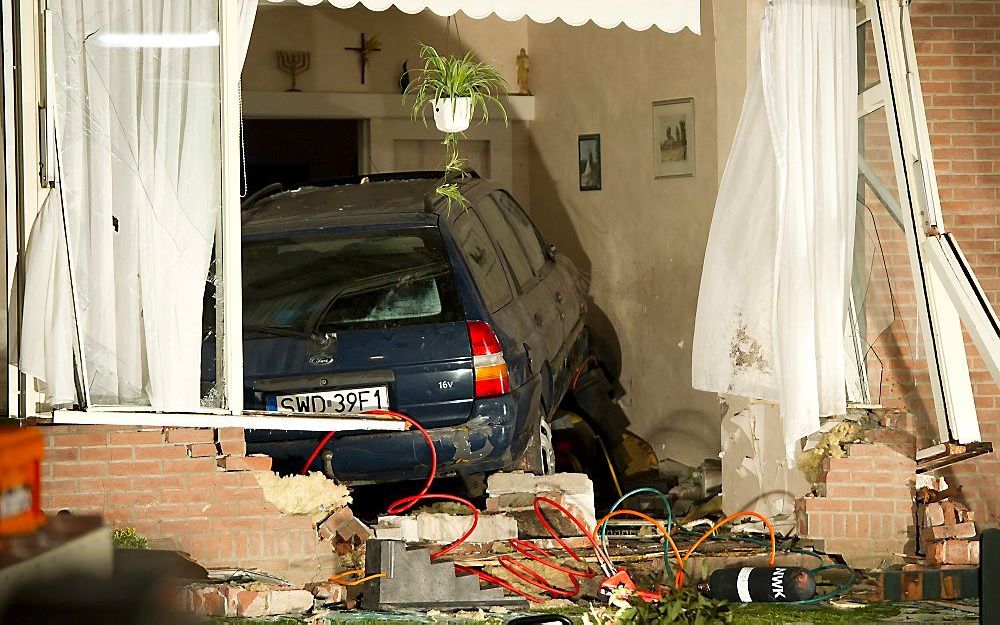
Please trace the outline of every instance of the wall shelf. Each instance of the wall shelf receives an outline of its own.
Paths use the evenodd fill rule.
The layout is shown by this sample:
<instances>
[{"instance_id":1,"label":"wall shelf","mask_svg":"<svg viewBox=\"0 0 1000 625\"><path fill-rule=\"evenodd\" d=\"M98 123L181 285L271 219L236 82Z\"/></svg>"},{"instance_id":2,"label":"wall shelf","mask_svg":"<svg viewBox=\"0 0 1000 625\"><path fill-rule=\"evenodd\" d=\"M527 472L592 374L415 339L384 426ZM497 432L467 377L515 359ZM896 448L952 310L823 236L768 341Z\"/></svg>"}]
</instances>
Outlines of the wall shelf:
<instances>
[{"instance_id":1,"label":"wall shelf","mask_svg":"<svg viewBox=\"0 0 1000 625\"><path fill-rule=\"evenodd\" d=\"M410 107L404 104L401 94L325 92L289 92L243 91L243 115L248 118L293 118L328 119L409 119ZM534 96L510 95L504 101L509 119L513 121L533 121L535 114Z\"/></svg>"}]
</instances>

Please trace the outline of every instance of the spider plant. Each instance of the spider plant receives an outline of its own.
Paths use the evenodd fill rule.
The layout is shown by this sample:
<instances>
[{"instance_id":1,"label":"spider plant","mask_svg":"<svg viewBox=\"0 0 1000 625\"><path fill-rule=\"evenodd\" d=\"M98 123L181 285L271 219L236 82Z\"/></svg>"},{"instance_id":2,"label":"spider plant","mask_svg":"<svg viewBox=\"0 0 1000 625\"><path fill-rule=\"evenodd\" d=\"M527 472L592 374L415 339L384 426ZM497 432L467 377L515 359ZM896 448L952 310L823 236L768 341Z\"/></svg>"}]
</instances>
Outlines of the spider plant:
<instances>
[{"instance_id":1,"label":"spider plant","mask_svg":"<svg viewBox=\"0 0 1000 625\"><path fill-rule=\"evenodd\" d=\"M419 54L424 63L421 69L416 70L418 76L406 87L405 94L415 94L412 110L413 119L420 117L426 122L424 114L427 107L433 108L438 100L462 98L470 98L471 118L475 118L478 112L483 123L489 120L488 104L494 104L499 110L507 124L507 114L499 98L507 92L508 84L500 72L489 64L475 61L470 51L460 58L450 55L442 57L433 46L421 44Z\"/></svg>"},{"instance_id":2,"label":"spider plant","mask_svg":"<svg viewBox=\"0 0 1000 625\"><path fill-rule=\"evenodd\" d=\"M413 119L422 118L426 126L426 108L435 109L441 100L452 100L451 115L456 117L458 109L454 102L457 98L468 98L469 104L468 110L470 121L475 120L478 114L480 124L489 121L489 105L495 105L502 114L505 125L509 122L505 109L498 98L507 92L508 84L498 70L488 64L474 61L470 52L459 58L451 55L442 57L433 46L421 44L420 57L424 63L422 68L417 70L416 79L409 84L404 93L415 95L411 113ZM469 203L461 193L457 184L449 181L454 175L464 178L466 161L459 156L459 133L447 131L443 143L445 150L445 181L437 187L436 193L447 199L449 211L454 202L465 208Z\"/></svg>"}]
</instances>

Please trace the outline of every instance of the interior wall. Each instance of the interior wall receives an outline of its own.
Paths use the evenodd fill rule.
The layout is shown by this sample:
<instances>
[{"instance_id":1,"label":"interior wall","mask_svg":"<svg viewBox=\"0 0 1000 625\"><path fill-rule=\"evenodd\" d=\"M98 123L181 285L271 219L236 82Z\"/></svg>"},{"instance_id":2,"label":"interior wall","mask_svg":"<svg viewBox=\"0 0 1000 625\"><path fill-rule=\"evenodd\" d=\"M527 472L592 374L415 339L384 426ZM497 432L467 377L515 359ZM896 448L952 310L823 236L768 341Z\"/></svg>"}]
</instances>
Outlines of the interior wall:
<instances>
[{"instance_id":1,"label":"interior wall","mask_svg":"<svg viewBox=\"0 0 1000 625\"><path fill-rule=\"evenodd\" d=\"M527 20L509 22L493 16L483 19L473 19L460 14L451 21L427 11L409 15L393 8L383 11L371 11L359 5L350 9L338 9L323 3L314 7L295 5L271 6L263 5L259 8L242 77L244 92L283 92L290 87L290 76L278 68L276 56L278 50L310 51L310 68L297 76L297 86L304 94L286 94L292 98L310 93L336 93L401 94L400 80L405 60L411 70L420 68L419 43L431 44L441 53L461 54L470 50L475 57L498 68L515 91L517 87L516 57L522 48L527 47ZM508 129L495 114L488 124L471 128L466 134L471 141L491 140L489 167L478 171L509 186L517 198L528 204L528 160L514 156L527 153L527 122L512 120ZM439 169L444 156L443 149L425 151L418 161L411 151L396 155L393 150L396 141L435 138L439 136L432 123L421 135L424 126L409 124L401 95L399 109L387 115L385 110L371 110L370 118L391 117L400 119L380 119L383 143L369 145L367 162L361 164L363 173L402 170L408 168ZM381 51L372 53L366 72L366 81L362 85L359 53L344 48L360 46L360 34L378 38ZM407 136L385 135L401 128L409 128Z\"/></svg>"},{"instance_id":2,"label":"interior wall","mask_svg":"<svg viewBox=\"0 0 1000 625\"><path fill-rule=\"evenodd\" d=\"M602 357L619 370L624 394L621 402L636 432L650 440L659 456L694 465L719 452L721 409L716 395L694 391L691 386L691 345L702 263L718 183L718 114L715 36L711 3L702 4L702 36L690 33L634 32L622 27L608 30L589 24L574 28L559 22L528 25L528 48L532 61L532 89L536 97L536 117L530 128L530 209L545 237L573 259L590 280L589 307L592 325ZM693 177L654 179L652 124L653 101L694 97L696 173ZM603 191L580 191L577 149L578 134L601 134Z\"/></svg>"},{"instance_id":3,"label":"interior wall","mask_svg":"<svg viewBox=\"0 0 1000 625\"><path fill-rule=\"evenodd\" d=\"M301 50L311 52L311 68L298 77L297 86L304 91L363 93L399 93L403 62L408 60L410 69L419 67L418 47L421 42L434 46L441 52L459 53L454 20L447 36L445 28L447 19L426 11L411 15L393 8L383 11L371 11L359 5L349 9L339 9L324 3L316 7L289 6L260 6L242 78L244 90L283 91L290 86L290 76L279 69L276 60L277 50ZM497 67L516 89L516 58L521 47L527 47L527 20L508 22L494 16L478 20L459 14L457 21L463 52L470 49L476 57ZM359 54L344 47L359 47L362 31L369 37L377 36L382 51L373 53L367 70L365 84L361 84Z\"/></svg>"}]
</instances>

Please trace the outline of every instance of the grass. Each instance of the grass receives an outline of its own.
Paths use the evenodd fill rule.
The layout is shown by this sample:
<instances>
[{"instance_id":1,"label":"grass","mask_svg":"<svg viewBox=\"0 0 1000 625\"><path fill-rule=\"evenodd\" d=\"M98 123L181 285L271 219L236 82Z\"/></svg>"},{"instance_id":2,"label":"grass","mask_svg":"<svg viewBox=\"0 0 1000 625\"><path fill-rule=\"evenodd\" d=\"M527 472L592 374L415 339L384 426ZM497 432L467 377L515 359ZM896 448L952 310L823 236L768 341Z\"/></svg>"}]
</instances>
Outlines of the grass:
<instances>
[{"instance_id":1,"label":"grass","mask_svg":"<svg viewBox=\"0 0 1000 625\"><path fill-rule=\"evenodd\" d=\"M877 624L900 614L904 607L911 612L916 605L918 611L934 614L939 608L932 604L903 604L877 603L858 609L844 610L822 605L818 606L791 606L776 604L733 605L733 625L780 625L801 624L838 625L842 624L869 625ZM408 625L419 621L404 614L361 612L331 612L327 620L315 620L316 625ZM220 618L205 620L206 625L304 625L306 617L299 619L290 618L270 619L228 619ZM435 620L426 617L422 622L435 622L445 625L468 623L477 625L492 624L502 625L512 618L513 614L498 615L486 613L486 620L481 620L444 615L435 616ZM571 617L575 623L581 624L583 610L579 608L571 614L566 610L553 611ZM973 614L968 620L956 621L952 618L926 622L978 623Z\"/></svg>"}]
</instances>

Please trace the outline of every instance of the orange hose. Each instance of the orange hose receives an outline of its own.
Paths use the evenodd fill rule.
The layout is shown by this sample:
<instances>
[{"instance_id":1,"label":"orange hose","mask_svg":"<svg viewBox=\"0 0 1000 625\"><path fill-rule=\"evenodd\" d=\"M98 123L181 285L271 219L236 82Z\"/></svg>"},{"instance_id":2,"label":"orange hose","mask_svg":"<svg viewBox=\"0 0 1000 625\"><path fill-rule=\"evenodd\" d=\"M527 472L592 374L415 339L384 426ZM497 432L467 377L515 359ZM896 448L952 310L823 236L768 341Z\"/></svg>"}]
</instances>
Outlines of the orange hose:
<instances>
[{"instance_id":1,"label":"orange hose","mask_svg":"<svg viewBox=\"0 0 1000 625\"><path fill-rule=\"evenodd\" d=\"M608 520L617 516L631 516L636 517L651 523L658 529L670 546L681 567L683 567L684 558L682 557L678 548L664 525L657 520L641 512L629 509L621 509L610 512L600 519L595 526L593 533L595 541L601 528ZM679 575L680 579L678 586L683 585L683 572L681 569L675 577L675 584Z\"/></svg>"},{"instance_id":2,"label":"orange hose","mask_svg":"<svg viewBox=\"0 0 1000 625\"><path fill-rule=\"evenodd\" d=\"M657 520L641 512L628 509L620 509L607 514L599 520L595 527L593 537L596 538L600 529L607 521L616 516L633 516L654 524L667 541L678 561L679 569L675 575L674 582L677 587L682 587L685 579L684 568L688 560L698 547L721 527L735 520L748 516L752 516L761 520L769 531L770 537L770 555L769 562L770 566L774 566L776 558L776 535L773 525L764 515L753 511L742 511L728 516L717 523L699 537L697 541L682 555L664 525Z\"/></svg>"}]
</instances>

